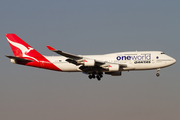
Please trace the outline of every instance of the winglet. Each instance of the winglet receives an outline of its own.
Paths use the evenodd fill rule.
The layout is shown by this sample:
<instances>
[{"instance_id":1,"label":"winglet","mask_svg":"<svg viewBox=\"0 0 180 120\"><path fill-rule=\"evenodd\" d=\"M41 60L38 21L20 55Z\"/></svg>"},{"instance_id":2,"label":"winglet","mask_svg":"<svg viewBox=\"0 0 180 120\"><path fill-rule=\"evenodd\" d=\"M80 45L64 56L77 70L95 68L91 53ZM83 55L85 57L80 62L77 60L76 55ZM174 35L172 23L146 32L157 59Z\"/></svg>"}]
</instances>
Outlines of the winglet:
<instances>
[{"instance_id":1,"label":"winglet","mask_svg":"<svg viewBox=\"0 0 180 120\"><path fill-rule=\"evenodd\" d=\"M51 51L54 51L57 50L52 47L47 45L46 47Z\"/></svg>"}]
</instances>

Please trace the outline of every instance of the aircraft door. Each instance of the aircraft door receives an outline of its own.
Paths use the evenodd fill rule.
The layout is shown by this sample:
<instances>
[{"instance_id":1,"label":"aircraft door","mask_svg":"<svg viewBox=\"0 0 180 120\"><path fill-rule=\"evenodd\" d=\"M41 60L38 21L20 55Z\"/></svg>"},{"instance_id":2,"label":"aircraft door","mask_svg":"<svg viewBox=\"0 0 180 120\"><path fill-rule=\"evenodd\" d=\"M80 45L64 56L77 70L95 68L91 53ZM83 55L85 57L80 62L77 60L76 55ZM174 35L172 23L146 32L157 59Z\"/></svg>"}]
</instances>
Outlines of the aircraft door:
<instances>
[{"instance_id":1,"label":"aircraft door","mask_svg":"<svg viewBox=\"0 0 180 120\"><path fill-rule=\"evenodd\" d=\"M156 56L153 54L151 54L152 60L151 58L151 63L153 63L153 65L156 61Z\"/></svg>"}]
</instances>

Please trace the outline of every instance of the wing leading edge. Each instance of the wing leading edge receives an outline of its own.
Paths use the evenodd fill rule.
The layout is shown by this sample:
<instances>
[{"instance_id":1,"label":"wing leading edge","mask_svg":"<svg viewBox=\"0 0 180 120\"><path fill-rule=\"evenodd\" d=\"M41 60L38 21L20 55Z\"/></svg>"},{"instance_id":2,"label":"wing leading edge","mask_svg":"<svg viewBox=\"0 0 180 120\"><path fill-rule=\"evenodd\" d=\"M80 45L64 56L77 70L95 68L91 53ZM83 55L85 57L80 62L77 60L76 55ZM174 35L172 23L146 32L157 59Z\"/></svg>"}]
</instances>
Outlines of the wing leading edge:
<instances>
[{"instance_id":1,"label":"wing leading edge","mask_svg":"<svg viewBox=\"0 0 180 120\"><path fill-rule=\"evenodd\" d=\"M68 53L58 50L55 49L50 46L47 46L47 48L51 51L56 52L58 54L66 57L69 58L76 60L82 59L84 57L82 57Z\"/></svg>"}]
</instances>

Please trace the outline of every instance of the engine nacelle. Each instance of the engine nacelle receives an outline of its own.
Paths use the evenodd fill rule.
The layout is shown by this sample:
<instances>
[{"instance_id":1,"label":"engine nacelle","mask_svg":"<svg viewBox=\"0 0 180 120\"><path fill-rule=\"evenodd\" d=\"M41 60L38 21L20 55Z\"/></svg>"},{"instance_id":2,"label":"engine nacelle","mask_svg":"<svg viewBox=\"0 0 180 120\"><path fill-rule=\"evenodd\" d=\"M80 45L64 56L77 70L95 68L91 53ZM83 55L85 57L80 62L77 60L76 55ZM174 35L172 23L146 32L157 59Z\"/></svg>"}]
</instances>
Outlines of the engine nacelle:
<instances>
[{"instance_id":1,"label":"engine nacelle","mask_svg":"<svg viewBox=\"0 0 180 120\"><path fill-rule=\"evenodd\" d=\"M121 76L122 74L122 72L120 71L116 71L118 72L106 72L104 73L110 75L115 76Z\"/></svg>"},{"instance_id":2,"label":"engine nacelle","mask_svg":"<svg viewBox=\"0 0 180 120\"><path fill-rule=\"evenodd\" d=\"M83 64L84 62L84 66L95 66L95 60L93 59L87 59L85 60L84 60Z\"/></svg>"},{"instance_id":3,"label":"engine nacelle","mask_svg":"<svg viewBox=\"0 0 180 120\"><path fill-rule=\"evenodd\" d=\"M118 64L110 64L108 67L109 71L111 72L115 71L119 71L120 67Z\"/></svg>"}]
</instances>

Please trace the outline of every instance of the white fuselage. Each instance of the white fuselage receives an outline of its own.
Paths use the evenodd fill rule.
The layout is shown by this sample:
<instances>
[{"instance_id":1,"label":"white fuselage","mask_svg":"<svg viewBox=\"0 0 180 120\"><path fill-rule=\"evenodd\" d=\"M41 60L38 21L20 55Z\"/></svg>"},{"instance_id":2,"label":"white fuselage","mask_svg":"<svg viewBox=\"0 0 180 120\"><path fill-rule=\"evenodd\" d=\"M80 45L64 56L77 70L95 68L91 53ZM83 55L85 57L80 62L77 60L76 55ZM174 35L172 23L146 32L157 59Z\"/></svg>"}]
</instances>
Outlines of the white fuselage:
<instances>
[{"instance_id":1,"label":"white fuselage","mask_svg":"<svg viewBox=\"0 0 180 120\"><path fill-rule=\"evenodd\" d=\"M175 59L167 55L160 51L136 51L134 52L121 52L109 54L99 55L82 55L83 57L92 59L104 62L107 62L115 64L124 64L128 66L126 67L124 67L118 71L140 70L144 70L155 69L166 67L171 65L175 63L176 61ZM78 66L75 65L66 61L67 58L62 56L45 56L48 60L63 71L66 72L81 72L81 71Z\"/></svg>"}]
</instances>

